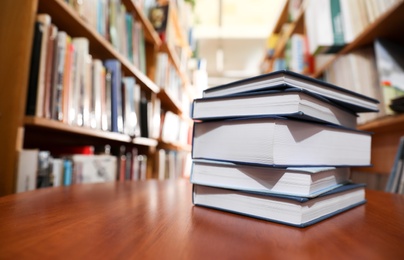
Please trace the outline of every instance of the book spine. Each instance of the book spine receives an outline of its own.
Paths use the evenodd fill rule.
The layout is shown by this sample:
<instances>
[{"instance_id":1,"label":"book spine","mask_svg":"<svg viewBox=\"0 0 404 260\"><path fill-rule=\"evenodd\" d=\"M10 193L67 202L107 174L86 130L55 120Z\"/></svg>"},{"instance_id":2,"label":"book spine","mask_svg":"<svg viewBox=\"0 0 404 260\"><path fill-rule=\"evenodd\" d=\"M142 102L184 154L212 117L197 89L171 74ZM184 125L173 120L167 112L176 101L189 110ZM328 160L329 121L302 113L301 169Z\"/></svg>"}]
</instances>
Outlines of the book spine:
<instances>
[{"instance_id":1,"label":"book spine","mask_svg":"<svg viewBox=\"0 0 404 260\"><path fill-rule=\"evenodd\" d=\"M344 36L342 20L342 15L340 3L340 0L330 0L331 23L332 24L333 36L333 45L326 51L329 53L333 53L337 52L343 47L345 43Z\"/></svg>"},{"instance_id":2,"label":"book spine","mask_svg":"<svg viewBox=\"0 0 404 260\"><path fill-rule=\"evenodd\" d=\"M34 36L31 57L29 83L26 107L26 115L35 115L37 97L38 79L39 68L41 52L41 47L43 31L43 24L39 22L35 22Z\"/></svg>"}]
</instances>

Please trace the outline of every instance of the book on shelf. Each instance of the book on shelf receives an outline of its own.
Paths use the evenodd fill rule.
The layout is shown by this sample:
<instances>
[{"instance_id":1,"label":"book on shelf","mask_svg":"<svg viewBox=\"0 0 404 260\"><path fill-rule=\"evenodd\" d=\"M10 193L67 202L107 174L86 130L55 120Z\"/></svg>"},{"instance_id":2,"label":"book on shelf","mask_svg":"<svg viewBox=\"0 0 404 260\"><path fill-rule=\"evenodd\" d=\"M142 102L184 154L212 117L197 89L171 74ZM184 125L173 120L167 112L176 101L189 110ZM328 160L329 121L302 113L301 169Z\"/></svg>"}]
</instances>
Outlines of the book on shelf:
<instances>
[{"instance_id":1,"label":"book on shelf","mask_svg":"<svg viewBox=\"0 0 404 260\"><path fill-rule=\"evenodd\" d=\"M123 77L122 81L123 81L123 89L124 108L123 115L124 129L124 133L131 136L139 136L139 133L136 132L140 120L138 120L140 116L136 114L135 105L135 89L136 81L134 77Z\"/></svg>"},{"instance_id":2,"label":"book on shelf","mask_svg":"<svg viewBox=\"0 0 404 260\"><path fill-rule=\"evenodd\" d=\"M236 119L213 121L195 122L194 126L192 155L194 159L207 159L236 162L241 162L264 165L285 166L365 166L370 164L371 134L363 131L330 125L280 118L272 118L268 117L256 118L249 117Z\"/></svg>"},{"instance_id":3,"label":"book on shelf","mask_svg":"<svg viewBox=\"0 0 404 260\"><path fill-rule=\"evenodd\" d=\"M66 32L62 31L58 31L56 38L53 66L53 75L51 91L51 118L59 121L63 120L62 102L63 98L63 89L64 85L63 85L65 73L65 62L67 47L67 36Z\"/></svg>"},{"instance_id":4,"label":"book on shelf","mask_svg":"<svg viewBox=\"0 0 404 260\"><path fill-rule=\"evenodd\" d=\"M52 163L52 175L53 179L52 184L53 187L63 186L63 178L64 170L63 159L61 158L53 158Z\"/></svg>"},{"instance_id":5,"label":"book on shelf","mask_svg":"<svg viewBox=\"0 0 404 260\"><path fill-rule=\"evenodd\" d=\"M34 26L34 34L30 62L30 68L28 85L28 89L26 107L26 115L36 115L40 113L38 109L37 102L40 92L39 88L40 88L39 78L40 76L40 69L42 46L42 41L44 41L43 37L44 31L44 27L43 23L37 20Z\"/></svg>"},{"instance_id":6,"label":"book on shelf","mask_svg":"<svg viewBox=\"0 0 404 260\"><path fill-rule=\"evenodd\" d=\"M111 131L116 132L123 133L123 120L122 103L123 105L121 86L122 83L121 64L118 60L113 59L109 59L104 61L104 65L111 74L110 78L111 102Z\"/></svg>"},{"instance_id":7,"label":"book on shelf","mask_svg":"<svg viewBox=\"0 0 404 260\"><path fill-rule=\"evenodd\" d=\"M31 68L27 103L26 112L27 115L34 115L39 117L43 117L43 107L45 91L45 76L48 42L50 31L51 21L51 17L47 14L37 14L36 21L40 27L36 28L34 32L33 48L32 57L35 60L31 60ZM37 41L41 41L40 50L37 45L39 42ZM34 83L36 77L37 79L37 84ZM36 67L32 67L33 66L38 66Z\"/></svg>"},{"instance_id":8,"label":"book on shelf","mask_svg":"<svg viewBox=\"0 0 404 260\"><path fill-rule=\"evenodd\" d=\"M339 125L351 128L355 128L357 118L356 114L318 95L309 92L303 89L290 89L245 93L223 96L194 99L191 110L191 117L196 120L206 120L230 118L235 117L258 116L268 116L272 115L281 116L312 121L323 122Z\"/></svg>"},{"instance_id":9,"label":"book on shelf","mask_svg":"<svg viewBox=\"0 0 404 260\"><path fill-rule=\"evenodd\" d=\"M18 152L17 178L16 181L16 187L15 189L16 193L34 190L36 189L37 181L37 175L38 161L39 149L23 149Z\"/></svg>"},{"instance_id":10,"label":"book on shelf","mask_svg":"<svg viewBox=\"0 0 404 260\"><path fill-rule=\"evenodd\" d=\"M404 136L400 138L398 146L392 169L389 176L385 189L386 192L397 193L404 194Z\"/></svg>"},{"instance_id":11,"label":"book on shelf","mask_svg":"<svg viewBox=\"0 0 404 260\"><path fill-rule=\"evenodd\" d=\"M211 208L274 222L300 227L306 227L365 203L366 202L364 185L358 184L348 184L344 185L322 194L314 198L273 194L267 194L256 192L244 192L236 190L218 188L200 185L193 185L192 200L195 205Z\"/></svg>"},{"instance_id":12,"label":"book on shelf","mask_svg":"<svg viewBox=\"0 0 404 260\"><path fill-rule=\"evenodd\" d=\"M43 116L46 118L51 118L51 98L53 80L55 52L57 35L59 30L57 26L51 23L49 27L47 49L45 69L45 88L44 92L43 111Z\"/></svg>"},{"instance_id":13,"label":"book on shelf","mask_svg":"<svg viewBox=\"0 0 404 260\"><path fill-rule=\"evenodd\" d=\"M343 16L340 4L340 0L323 1L321 0L309 1L305 11L305 22L309 44L310 54L314 55L322 53L335 53L342 49L346 43L344 36L343 25Z\"/></svg>"},{"instance_id":14,"label":"book on shelf","mask_svg":"<svg viewBox=\"0 0 404 260\"><path fill-rule=\"evenodd\" d=\"M376 60L377 70L379 78L379 84L382 89L383 99L383 103L385 107L387 114L393 114L393 110L391 110L390 106L391 100L400 96L404 96L404 54L402 49L402 45L387 39L380 38L375 40L374 45L375 54Z\"/></svg>"},{"instance_id":15,"label":"book on shelf","mask_svg":"<svg viewBox=\"0 0 404 260\"><path fill-rule=\"evenodd\" d=\"M383 101L381 89L378 83L378 77L376 68L375 55L372 46L368 46L353 51L347 54L339 56L325 71L325 80L330 83L340 86L345 86L352 91L381 101L378 113L370 113L362 114L358 119L358 123L363 123L374 119L377 117L385 114L385 106Z\"/></svg>"},{"instance_id":16,"label":"book on shelf","mask_svg":"<svg viewBox=\"0 0 404 260\"><path fill-rule=\"evenodd\" d=\"M403 113L404 111L404 96L398 96L400 97L393 98L391 101L389 106L391 110L392 110L398 113Z\"/></svg>"},{"instance_id":17,"label":"book on shelf","mask_svg":"<svg viewBox=\"0 0 404 260\"><path fill-rule=\"evenodd\" d=\"M73 184L82 183L95 183L102 182L115 181L117 174L117 157L112 155L87 155L75 154L69 157L73 164Z\"/></svg>"},{"instance_id":18,"label":"book on shelf","mask_svg":"<svg viewBox=\"0 0 404 260\"><path fill-rule=\"evenodd\" d=\"M41 150L38 153L38 162L36 171L37 173L37 183L36 187L39 188L43 188L53 186L52 167L52 157L49 151Z\"/></svg>"},{"instance_id":19,"label":"book on shelf","mask_svg":"<svg viewBox=\"0 0 404 260\"><path fill-rule=\"evenodd\" d=\"M90 126L95 129L102 129L103 114L106 113L105 108L105 79L104 68L101 60L97 59L93 59L91 67L92 85L91 92L92 99L91 97L90 122Z\"/></svg>"},{"instance_id":20,"label":"book on shelf","mask_svg":"<svg viewBox=\"0 0 404 260\"><path fill-rule=\"evenodd\" d=\"M170 5L167 4L163 5L157 5L151 8L149 12L149 19L151 23L163 42L167 42L167 38L169 33L169 28L170 26L168 25L169 21L169 6Z\"/></svg>"},{"instance_id":21,"label":"book on shelf","mask_svg":"<svg viewBox=\"0 0 404 260\"><path fill-rule=\"evenodd\" d=\"M87 60L89 53L89 39L82 37L76 37L72 39L72 42L75 50L74 69L72 96L71 106L69 115L70 117L68 121L70 125L71 124L79 126L84 126L85 108L85 103L88 98L86 88L87 78L91 76L88 75L87 66Z\"/></svg>"},{"instance_id":22,"label":"book on shelf","mask_svg":"<svg viewBox=\"0 0 404 260\"><path fill-rule=\"evenodd\" d=\"M378 105L379 101L375 99L335 85L287 70L282 70L245 79L210 88L203 91L203 97L211 97L228 95L232 94L268 90L276 90L290 88L304 89L313 93L320 95L337 103L355 112L374 112L378 111Z\"/></svg>"},{"instance_id":23,"label":"book on shelf","mask_svg":"<svg viewBox=\"0 0 404 260\"><path fill-rule=\"evenodd\" d=\"M270 167L237 163L224 162L211 160L193 160L191 171L190 182L194 184L246 191L251 191L272 194L281 194L306 197L315 197L325 192L349 182L350 169L346 167Z\"/></svg>"}]
</instances>

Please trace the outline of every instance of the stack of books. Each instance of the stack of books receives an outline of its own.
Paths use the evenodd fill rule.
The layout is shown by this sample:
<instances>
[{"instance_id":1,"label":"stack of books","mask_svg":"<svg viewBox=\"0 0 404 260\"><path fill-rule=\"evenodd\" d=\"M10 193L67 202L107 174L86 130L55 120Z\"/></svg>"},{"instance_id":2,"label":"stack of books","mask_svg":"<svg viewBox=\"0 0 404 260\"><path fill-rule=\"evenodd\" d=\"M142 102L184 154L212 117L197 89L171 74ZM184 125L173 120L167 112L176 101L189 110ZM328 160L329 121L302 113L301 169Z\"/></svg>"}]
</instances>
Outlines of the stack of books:
<instances>
[{"instance_id":1,"label":"stack of books","mask_svg":"<svg viewBox=\"0 0 404 260\"><path fill-rule=\"evenodd\" d=\"M371 133L356 130L356 119L361 112L378 112L378 101L368 97L322 81L288 71L277 71L204 90L202 98L194 100L191 115L194 121L192 156L193 162L190 180L193 185L193 203L197 206L202 206L295 226L305 227L366 202L364 185L350 182L350 166L370 166Z\"/></svg>"}]
</instances>

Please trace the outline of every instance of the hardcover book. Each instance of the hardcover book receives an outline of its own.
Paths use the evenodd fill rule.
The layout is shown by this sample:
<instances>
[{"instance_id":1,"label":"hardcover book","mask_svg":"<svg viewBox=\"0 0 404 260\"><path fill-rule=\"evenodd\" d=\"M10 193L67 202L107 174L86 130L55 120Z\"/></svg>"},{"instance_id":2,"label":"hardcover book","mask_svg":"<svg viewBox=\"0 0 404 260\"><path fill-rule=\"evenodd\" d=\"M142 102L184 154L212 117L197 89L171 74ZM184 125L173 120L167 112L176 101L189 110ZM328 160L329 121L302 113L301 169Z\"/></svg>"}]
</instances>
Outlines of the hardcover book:
<instances>
[{"instance_id":1,"label":"hardcover book","mask_svg":"<svg viewBox=\"0 0 404 260\"><path fill-rule=\"evenodd\" d=\"M307 197L314 197L318 195L348 182L350 171L348 167L288 167L280 168L223 162L210 160L193 160L190 179L190 183L223 188L251 191L266 193L271 193L291 195Z\"/></svg>"},{"instance_id":2,"label":"hardcover book","mask_svg":"<svg viewBox=\"0 0 404 260\"><path fill-rule=\"evenodd\" d=\"M111 127L112 132L116 132L123 133L124 129L123 128L123 123L122 100L122 93L121 89L122 79L121 68L121 64L118 60L110 59L104 62L105 67L111 74Z\"/></svg>"},{"instance_id":3,"label":"hardcover book","mask_svg":"<svg viewBox=\"0 0 404 260\"><path fill-rule=\"evenodd\" d=\"M326 219L360 205L366 203L364 185L360 184L346 184L321 195L315 198L310 198L294 196L278 195L271 195L253 192L248 192L197 185L193 185L193 204L197 206L202 206L256 218L299 227L305 227Z\"/></svg>"},{"instance_id":4,"label":"hardcover book","mask_svg":"<svg viewBox=\"0 0 404 260\"><path fill-rule=\"evenodd\" d=\"M337 103L355 112L374 112L378 111L378 105L379 101L369 97L332 84L303 75L286 70L282 70L245 79L207 89L203 93L203 97L212 97L228 95L232 94L275 89L276 90L292 88L304 89L315 94L320 95Z\"/></svg>"},{"instance_id":5,"label":"hardcover book","mask_svg":"<svg viewBox=\"0 0 404 260\"><path fill-rule=\"evenodd\" d=\"M221 119L234 117L253 116L264 116L275 115L301 119L305 120L325 122L352 128L356 128L356 123L357 115L351 111L343 108L318 95L316 95L301 89L290 89L282 91L269 91L237 94L217 97L195 99L192 106L191 117L197 120L204 120Z\"/></svg>"},{"instance_id":6,"label":"hardcover book","mask_svg":"<svg viewBox=\"0 0 404 260\"><path fill-rule=\"evenodd\" d=\"M363 166L370 165L371 133L340 127L288 119L267 117L255 118L246 118L229 120L197 122L194 125L192 159L208 159L226 161L278 166Z\"/></svg>"}]
</instances>

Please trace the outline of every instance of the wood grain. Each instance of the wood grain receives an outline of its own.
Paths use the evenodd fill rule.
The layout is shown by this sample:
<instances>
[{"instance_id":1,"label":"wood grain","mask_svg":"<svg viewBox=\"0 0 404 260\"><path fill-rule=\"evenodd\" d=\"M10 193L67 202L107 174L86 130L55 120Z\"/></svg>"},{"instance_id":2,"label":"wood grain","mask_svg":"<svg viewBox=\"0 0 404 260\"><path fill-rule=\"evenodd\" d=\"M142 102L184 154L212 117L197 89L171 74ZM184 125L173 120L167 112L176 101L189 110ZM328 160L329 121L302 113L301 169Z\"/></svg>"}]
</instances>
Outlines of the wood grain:
<instances>
[{"instance_id":1,"label":"wood grain","mask_svg":"<svg viewBox=\"0 0 404 260\"><path fill-rule=\"evenodd\" d=\"M23 117L25 110L29 72L28 74L30 64L32 43L34 29L35 13L37 1L11 0L0 1L0 36L1 40L0 55L0 142L1 146L0 153L0 196L13 193L15 186L15 178L14 174L18 159L18 151L21 147L23 133Z\"/></svg>"},{"instance_id":2,"label":"wood grain","mask_svg":"<svg viewBox=\"0 0 404 260\"><path fill-rule=\"evenodd\" d=\"M193 206L191 200L191 186L187 180L158 182L154 181L79 185L70 187L50 188L0 198L0 259L20 259L37 257L48 258L137 259L149 258L156 259L334 259L404 259L404 196L368 190L366 194L368 200L366 204L309 227L302 229L200 207Z\"/></svg>"}]
</instances>

